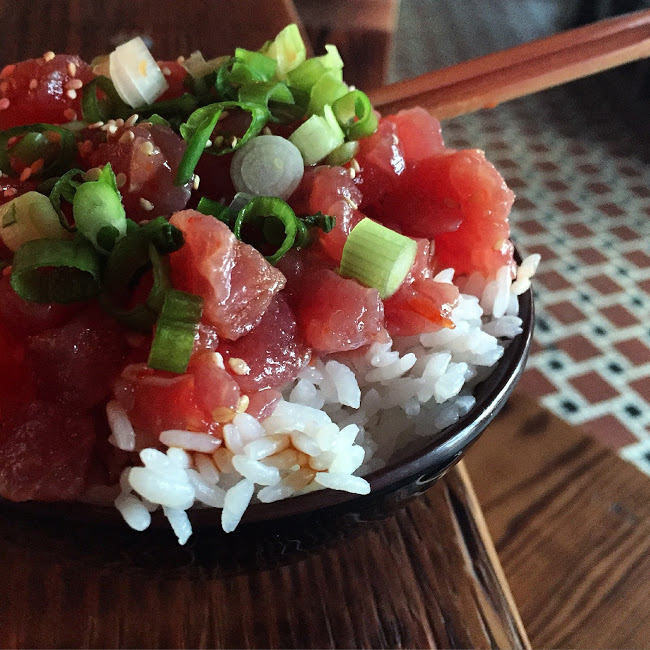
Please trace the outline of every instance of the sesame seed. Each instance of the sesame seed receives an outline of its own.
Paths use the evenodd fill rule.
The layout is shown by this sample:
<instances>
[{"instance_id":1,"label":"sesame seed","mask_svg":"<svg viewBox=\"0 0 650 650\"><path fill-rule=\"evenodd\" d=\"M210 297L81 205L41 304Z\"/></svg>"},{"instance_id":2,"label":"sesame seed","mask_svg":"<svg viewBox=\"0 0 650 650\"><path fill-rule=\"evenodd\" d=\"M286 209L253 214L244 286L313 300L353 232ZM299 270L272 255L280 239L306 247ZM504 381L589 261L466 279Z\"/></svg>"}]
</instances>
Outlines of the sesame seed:
<instances>
[{"instance_id":1,"label":"sesame seed","mask_svg":"<svg viewBox=\"0 0 650 650\"><path fill-rule=\"evenodd\" d=\"M219 146L223 143L224 139L224 137L220 135L214 138L213 142L215 146Z\"/></svg>"},{"instance_id":2,"label":"sesame seed","mask_svg":"<svg viewBox=\"0 0 650 650\"><path fill-rule=\"evenodd\" d=\"M117 118L119 119L115 120L115 124L117 127L121 127L124 126L124 120L121 118Z\"/></svg>"},{"instance_id":3,"label":"sesame seed","mask_svg":"<svg viewBox=\"0 0 650 650\"><path fill-rule=\"evenodd\" d=\"M116 183L118 187L119 188L123 187L126 183L127 179L126 174L122 172L121 172L116 175Z\"/></svg>"},{"instance_id":4,"label":"sesame seed","mask_svg":"<svg viewBox=\"0 0 650 650\"><path fill-rule=\"evenodd\" d=\"M360 173L361 169L358 162L356 158L352 158L350 162L350 164L351 168L355 170L356 173Z\"/></svg>"},{"instance_id":5,"label":"sesame seed","mask_svg":"<svg viewBox=\"0 0 650 650\"><path fill-rule=\"evenodd\" d=\"M246 411L249 405L250 401L248 396L246 395L242 395L238 402L236 409L237 414L238 413L242 413Z\"/></svg>"},{"instance_id":6,"label":"sesame seed","mask_svg":"<svg viewBox=\"0 0 650 650\"><path fill-rule=\"evenodd\" d=\"M228 407L218 407L212 411L212 417L213 421L219 424L226 424L232 422L232 421L237 413L232 409Z\"/></svg>"},{"instance_id":7,"label":"sesame seed","mask_svg":"<svg viewBox=\"0 0 650 650\"><path fill-rule=\"evenodd\" d=\"M358 204L356 204L353 200L348 197L344 197L346 198L344 199L353 210L357 210L358 208Z\"/></svg>"},{"instance_id":8,"label":"sesame seed","mask_svg":"<svg viewBox=\"0 0 650 650\"><path fill-rule=\"evenodd\" d=\"M76 111L73 110L75 109L68 108L63 113L65 118L69 121L73 121L77 120L77 115ZM76 91L68 91L70 92L74 92Z\"/></svg>"},{"instance_id":9,"label":"sesame seed","mask_svg":"<svg viewBox=\"0 0 650 650\"><path fill-rule=\"evenodd\" d=\"M219 116L218 121L222 121L221 120L226 118L229 117L230 113L226 110L224 110Z\"/></svg>"},{"instance_id":10,"label":"sesame seed","mask_svg":"<svg viewBox=\"0 0 650 650\"><path fill-rule=\"evenodd\" d=\"M28 180L32 174L32 171L30 167L26 167L22 172L19 178L20 182L24 182Z\"/></svg>"},{"instance_id":11,"label":"sesame seed","mask_svg":"<svg viewBox=\"0 0 650 650\"><path fill-rule=\"evenodd\" d=\"M15 188L8 188L3 192L4 197L11 197L16 195L17 193L17 189Z\"/></svg>"},{"instance_id":12,"label":"sesame seed","mask_svg":"<svg viewBox=\"0 0 650 650\"><path fill-rule=\"evenodd\" d=\"M200 178L199 175L195 174L193 176L193 180L192 185L194 190L197 190L199 187L200 182Z\"/></svg>"},{"instance_id":13,"label":"sesame seed","mask_svg":"<svg viewBox=\"0 0 650 650\"><path fill-rule=\"evenodd\" d=\"M228 360L228 364L233 372L238 375L248 375L251 369L246 362L242 359L233 357Z\"/></svg>"},{"instance_id":14,"label":"sesame seed","mask_svg":"<svg viewBox=\"0 0 650 650\"><path fill-rule=\"evenodd\" d=\"M30 90L34 90L37 88L38 84L37 78L36 80L35 78L30 80L29 87Z\"/></svg>"},{"instance_id":15,"label":"sesame seed","mask_svg":"<svg viewBox=\"0 0 650 650\"><path fill-rule=\"evenodd\" d=\"M71 90L78 90L82 88L83 84L82 80L76 78L70 80L65 84L65 88Z\"/></svg>"},{"instance_id":16,"label":"sesame seed","mask_svg":"<svg viewBox=\"0 0 650 650\"><path fill-rule=\"evenodd\" d=\"M135 135L132 131L126 130L121 136L119 139L120 144L121 143L127 143L131 142L135 139Z\"/></svg>"},{"instance_id":17,"label":"sesame seed","mask_svg":"<svg viewBox=\"0 0 650 650\"><path fill-rule=\"evenodd\" d=\"M213 145L212 141L208 139L205 145L205 148L208 148L212 146Z\"/></svg>"},{"instance_id":18,"label":"sesame seed","mask_svg":"<svg viewBox=\"0 0 650 650\"><path fill-rule=\"evenodd\" d=\"M73 62L69 62L67 66L68 71L70 76L74 77L76 76L77 68L76 64Z\"/></svg>"},{"instance_id":19,"label":"sesame seed","mask_svg":"<svg viewBox=\"0 0 650 650\"><path fill-rule=\"evenodd\" d=\"M400 144L399 143L399 139L397 135L396 134L392 134L392 140L394 145Z\"/></svg>"},{"instance_id":20,"label":"sesame seed","mask_svg":"<svg viewBox=\"0 0 650 650\"><path fill-rule=\"evenodd\" d=\"M171 70L166 66L162 68L163 75L166 76L171 76Z\"/></svg>"},{"instance_id":21,"label":"sesame seed","mask_svg":"<svg viewBox=\"0 0 650 650\"><path fill-rule=\"evenodd\" d=\"M15 64L9 64L4 67L0 73L0 78L4 78L12 75L15 69Z\"/></svg>"},{"instance_id":22,"label":"sesame seed","mask_svg":"<svg viewBox=\"0 0 650 650\"><path fill-rule=\"evenodd\" d=\"M104 124L104 122L102 121L98 121L88 125L89 130L90 129L94 129L102 127Z\"/></svg>"},{"instance_id":23,"label":"sesame seed","mask_svg":"<svg viewBox=\"0 0 650 650\"><path fill-rule=\"evenodd\" d=\"M213 361L220 369L224 369L225 371L225 367L223 357L220 353L216 352L214 353L213 354Z\"/></svg>"},{"instance_id":24,"label":"sesame seed","mask_svg":"<svg viewBox=\"0 0 650 650\"><path fill-rule=\"evenodd\" d=\"M139 119L139 115L137 114L133 114L125 121L124 126L129 127L134 126L138 119Z\"/></svg>"},{"instance_id":25,"label":"sesame seed","mask_svg":"<svg viewBox=\"0 0 650 650\"><path fill-rule=\"evenodd\" d=\"M182 64L185 60L185 57L183 56L179 56L176 61L177 61L178 64Z\"/></svg>"},{"instance_id":26,"label":"sesame seed","mask_svg":"<svg viewBox=\"0 0 650 650\"><path fill-rule=\"evenodd\" d=\"M35 174L39 172L43 167L45 162L43 158L40 158L35 161L30 166L32 174Z\"/></svg>"},{"instance_id":27,"label":"sesame seed","mask_svg":"<svg viewBox=\"0 0 650 650\"><path fill-rule=\"evenodd\" d=\"M235 147L238 141L238 139L236 136L232 136L232 137L230 141L230 147L233 148Z\"/></svg>"},{"instance_id":28,"label":"sesame seed","mask_svg":"<svg viewBox=\"0 0 650 650\"><path fill-rule=\"evenodd\" d=\"M267 126L263 129L262 133L265 135L272 135L272 133L271 129Z\"/></svg>"},{"instance_id":29,"label":"sesame seed","mask_svg":"<svg viewBox=\"0 0 650 650\"><path fill-rule=\"evenodd\" d=\"M155 149L153 144L152 142L147 140L140 147L141 152L146 155L150 156L154 154Z\"/></svg>"},{"instance_id":30,"label":"sesame seed","mask_svg":"<svg viewBox=\"0 0 650 650\"><path fill-rule=\"evenodd\" d=\"M351 179L354 179L356 175L356 172L353 167L349 167L348 169L348 173Z\"/></svg>"},{"instance_id":31,"label":"sesame seed","mask_svg":"<svg viewBox=\"0 0 650 650\"><path fill-rule=\"evenodd\" d=\"M107 132L111 134L115 134L117 132L118 128L115 124L110 124L106 129Z\"/></svg>"},{"instance_id":32,"label":"sesame seed","mask_svg":"<svg viewBox=\"0 0 650 650\"><path fill-rule=\"evenodd\" d=\"M3 98L1 99L0 100L0 110L6 110L10 105L10 100L7 98Z\"/></svg>"},{"instance_id":33,"label":"sesame seed","mask_svg":"<svg viewBox=\"0 0 650 650\"><path fill-rule=\"evenodd\" d=\"M76 90L72 89L68 90L66 92L67 97L68 97L73 100L77 98L77 94Z\"/></svg>"},{"instance_id":34,"label":"sesame seed","mask_svg":"<svg viewBox=\"0 0 650 650\"><path fill-rule=\"evenodd\" d=\"M45 62L48 62L55 58L55 55L53 51L48 51L42 55Z\"/></svg>"},{"instance_id":35,"label":"sesame seed","mask_svg":"<svg viewBox=\"0 0 650 650\"><path fill-rule=\"evenodd\" d=\"M85 172L84 177L84 181L97 181L100 177L102 172L99 167L94 167Z\"/></svg>"},{"instance_id":36,"label":"sesame seed","mask_svg":"<svg viewBox=\"0 0 650 650\"><path fill-rule=\"evenodd\" d=\"M140 198L140 206L146 211L150 211L154 209L154 205L151 202L144 198Z\"/></svg>"}]
</instances>

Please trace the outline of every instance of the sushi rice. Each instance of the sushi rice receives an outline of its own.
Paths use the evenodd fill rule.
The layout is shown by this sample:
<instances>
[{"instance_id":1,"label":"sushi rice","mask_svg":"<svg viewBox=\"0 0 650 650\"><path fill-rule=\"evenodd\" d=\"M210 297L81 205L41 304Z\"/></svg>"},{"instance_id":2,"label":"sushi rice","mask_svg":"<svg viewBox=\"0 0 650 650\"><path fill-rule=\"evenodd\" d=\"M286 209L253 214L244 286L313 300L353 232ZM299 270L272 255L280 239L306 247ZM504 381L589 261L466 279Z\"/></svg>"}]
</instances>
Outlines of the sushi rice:
<instances>
[{"instance_id":1,"label":"sushi rice","mask_svg":"<svg viewBox=\"0 0 650 650\"><path fill-rule=\"evenodd\" d=\"M326 487L364 496L371 488L364 476L387 465L397 451L418 437L433 437L466 415L474 405L473 386L487 378L510 341L522 331L518 310L518 296L525 292L541 258L532 254L522 262L513 281L508 267L503 267L489 283L478 274L456 280L462 293L451 317L456 327L372 345L359 352L322 356L303 369L283 390L283 397L270 417L261 422L243 412L236 415L232 423L225 425L223 446L209 434L166 430L160 437L167 453L151 448L140 449L126 412L113 400L107 406L107 417L112 430L111 443L122 450L139 450L142 466L123 469L114 504L130 528L144 531L151 524L151 513L161 508L180 544L185 544L193 530L186 511L201 507L218 509L224 532L234 531L251 502L268 503ZM454 269L443 270L434 278L439 282L453 282ZM106 497L105 491L88 493L86 499L95 502Z\"/></svg>"}]
</instances>

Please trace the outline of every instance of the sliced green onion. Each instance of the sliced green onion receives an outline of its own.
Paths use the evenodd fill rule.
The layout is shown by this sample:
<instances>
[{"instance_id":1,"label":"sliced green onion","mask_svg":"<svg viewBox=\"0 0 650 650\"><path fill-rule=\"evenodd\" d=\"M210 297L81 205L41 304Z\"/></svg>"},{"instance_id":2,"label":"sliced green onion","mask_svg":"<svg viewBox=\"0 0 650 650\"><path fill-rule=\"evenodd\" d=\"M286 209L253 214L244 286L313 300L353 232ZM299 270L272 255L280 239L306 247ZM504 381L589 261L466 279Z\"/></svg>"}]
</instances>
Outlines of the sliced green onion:
<instances>
[{"instance_id":1,"label":"sliced green onion","mask_svg":"<svg viewBox=\"0 0 650 650\"><path fill-rule=\"evenodd\" d=\"M214 146L207 151L213 155L221 155L232 152L260 133L268 118L268 112L263 106L241 102L220 102L197 109L180 128L181 134L188 144L177 173L176 184L183 185L191 180L194 170L223 111L239 109L249 112L251 116L251 123L243 136L239 139L235 138L229 146L222 147Z\"/></svg>"},{"instance_id":2,"label":"sliced green onion","mask_svg":"<svg viewBox=\"0 0 650 650\"><path fill-rule=\"evenodd\" d=\"M236 48L235 53L236 62L233 66L232 71L231 80L237 83L243 83L247 81L269 81L274 77L277 66L276 60L262 53L251 51L241 48Z\"/></svg>"},{"instance_id":3,"label":"sliced green onion","mask_svg":"<svg viewBox=\"0 0 650 650\"><path fill-rule=\"evenodd\" d=\"M321 76L311 89L308 108L308 112L312 114L322 114L324 109L325 105L331 105L336 101L350 92L348 86L333 73L327 72Z\"/></svg>"},{"instance_id":4,"label":"sliced green onion","mask_svg":"<svg viewBox=\"0 0 650 650\"><path fill-rule=\"evenodd\" d=\"M126 215L116 183L115 177L110 166L106 165L99 180L82 183L77 189L73 201L73 212L76 228L102 252L109 252L113 247L116 240L126 235Z\"/></svg>"},{"instance_id":5,"label":"sliced green onion","mask_svg":"<svg viewBox=\"0 0 650 650\"><path fill-rule=\"evenodd\" d=\"M203 298L190 293L171 289L166 295L157 325L148 360L148 366L153 369L164 370L175 373L184 373L187 369L193 349L195 337L202 313L203 305Z\"/></svg>"},{"instance_id":6,"label":"sliced green onion","mask_svg":"<svg viewBox=\"0 0 650 650\"><path fill-rule=\"evenodd\" d=\"M30 191L13 199L0 207L0 236L5 245L14 252L18 250L22 244L28 241L45 238L50 239L69 239L69 233L61 226L58 216L48 198L42 194L34 191Z\"/></svg>"},{"instance_id":7,"label":"sliced green onion","mask_svg":"<svg viewBox=\"0 0 650 650\"><path fill-rule=\"evenodd\" d=\"M237 213L230 209L230 207L207 198L208 197L202 197L199 201L196 209L203 214L213 216L230 227L237 215Z\"/></svg>"},{"instance_id":8,"label":"sliced green onion","mask_svg":"<svg viewBox=\"0 0 650 650\"><path fill-rule=\"evenodd\" d=\"M242 229L245 224L255 225L261 230L265 237L267 243L277 248L272 255L265 256L271 264L275 264L294 244L297 235L298 225L298 219L289 205L281 199L274 197L256 197L244 206L239 212L235 221L233 232L238 239L242 240Z\"/></svg>"},{"instance_id":9,"label":"sliced green onion","mask_svg":"<svg viewBox=\"0 0 650 650\"><path fill-rule=\"evenodd\" d=\"M280 82L259 82L254 81L243 84L239 89L238 96L240 102L260 105L266 108L269 112L269 118L273 121L280 121L270 113L269 104L271 102L282 104L294 104L294 98L292 93L284 83Z\"/></svg>"},{"instance_id":10,"label":"sliced green onion","mask_svg":"<svg viewBox=\"0 0 650 650\"><path fill-rule=\"evenodd\" d=\"M370 135L376 131L378 124L378 119L366 94L358 90L354 90L334 102L332 108L334 114L337 120L343 129L348 139L353 140L357 140Z\"/></svg>"},{"instance_id":11,"label":"sliced green onion","mask_svg":"<svg viewBox=\"0 0 650 650\"><path fill-rule=\"evenodd\" d=\"M25 166L29 166L36 161L41 158L45 161L51 158L56 151L57 146L42 133L34 132L29 132L20 141L11 148L11 156L22 162Z\"/></svg>"},{"instance_id":12,"label":"sliced green onion","mask_svg":"<svg viewBox=\"0 0 650 650\"><path fill-rule=\"evenodd\" d=\"M148 254L147 258L141 257L137 261L142 263L136 268L135 279L151 266L153 278L153 284L146 301L135 306L131 309L120 308L115 305L116 295L103 294L100 299L104 309L122 323L129 328L147 333L150 332L157 319L162 307L166 293L172 288L170 277L169 262L167 258L163 258L152 243L146 244L146 239L141 239L142 247L138 252L144 254L145 245ZM133 278L129 277L127 285L123 287L122 296L126 291ZM117 293L117 285L114 281L110 288Z\"/></svg>"},{"instance_id":13,"label":"sliced green onion","mask_svg":"<svg viewBox=\"0 0 650 650\"><path fill-rule=\"evenodd\" d=\"M322 56L309 58L298 67L288 74L289 85L306 92L310 92L324 74L329 73L338 81L342 81L342 74L343 62L335 45L326 45L325 47L327 54Z\"/></svg>"},{"instance_id":14,"label":"sliced green onion","mask_svg":"<svg viewBox=\"0 0 650 650\"><path fill-rule=\"evenodd\" d=\"M296 68L304 62L306 58L306 48L299 30L296 24L290 24L278 33L274 41L263 48L263 53L276 60L277 64L276 77L281 80L285 79L288 73Z\"/></svg>"},{"instance_id":15,"label":"sliced green onion","mask_svg":"<svg viewBox=\"0 0 650 650\"><path fill-rule=\"evenodd\" d=\"M180 97L156 102L146 107L139 107L138 112L139 116L144 116L143 121L152 121L146 116L153 115L170 118L177 117L187 118L196 108L198 102L196 97L189 93L185 93Z\"/></svg>"},{"instance_id":16,"label":"sliced green onion","mask_svg":"<svg viewBox=\"0 0 650 650\"><path fill-rule=\"evenodd\" d=\"M84 173L82 169L71 169L61 176L56 181L50 192L49 199L53 207L59 218L61 226L70 232L75 232L76 228L69 223L61 208L61 198L64 198L68 203L72 204L77 188L81 185L81 181L73 180L78 176L83 177Z\"/></svg>"},{"instance_id":17,"label":"sliced green onion","mask_svg":"<svg viewBox=\"0 0 650 650\"><path fill-rule=\"evenodd\" d=\"M306 166L312 165L320 161L344 143L344 135L332 113L330 106L324 106L324 117L313 115L305 122L289 137L289 141L296 146L301 153Z\"/></svg>"},{"instance_id":18,"label":"sliced green onion","mask_svg":"<svg viewBox=\"0 0 650 650\"><path fill-rule=\"evenodd\" d=\"M184 242L182 231L171 224L163 217L158 217L145 225L139 227L137 232L139 232L155 245L158 251L162 254L169 254L181 248Z\"/></svg>"},{"instance_id":19,"label":"sliced green onion","mask_svg":"<svg viewBox=\"0 0 650 650\"><path fill-rule=\"evenodd\" d=\"M376 288L382 298L387 298L394 294L406 278L415 259L417 244L415 240L400 234L368 218L364 218L353 228L344 245L340 268L341 275L355 279L366 286Z\"/></svg>"},{"instance_id":20,"label":"sliced green onion","mask_svg":"<svg viewBox=\"0 0 650 650\"><path fill-rule=\"evenodd\" d=\"M13 150L9 146L9 141L15 137L25 136L32 133L56 133L60 138L58 143L53 143L58 150L58 155L50 162L46 160L46 164L38 173L41 178L47 178L58 175L67 170L77 154L76 140L73 134L66 128L42 123L13 127L0 133L0 171L11 176L16 175L11 164L10 154Z\"/></svg>"},{"instance_id":21,"label":"sliced green onion","mask_svg":"<svg viewBox=\"0 0 650 650\"><path fill-rule=\"evenodd\" d=\"M103 76L98 76L84 86L81 104L82 115L85 122L92 123L101 121L105 122L112 118L125 118L129 116L132 110L120 97L115 88L112 81L107 77ZM106 97L100 100L97 95L99 89Z\"/></svg>"},{"instance_id":22,"label":"sliced green onion","mask_svg":"<svg viewBox=\"0 0 650 650\"><path fill-rule=\"evenodd\" d=\"M12 266L11 285L18 295L27 300L42 303L69 303L87 300L97 295L100 289L100 262L94 247L82 240L71 241L56 239L39 239L24 243L15 253Z\"/></svg>"},{"instance_id":23,"label":"sliced green onion","mask_svg":"<svg viewBox=\"0 0 650 650\"><path fill-rule=\"evenodd\" d=\"M358 141L354 140L345 142L330 153L325 159L325 163L331 166L342 166L349 162L359 151L359 145Z\"/></svg>"},{"instance_id":24,"label":"sliced green onion","mask_svg":"<svg viewBox=\"0 0 650 650\"><path fill-rule=\"evenodd\" d=\"M201 52L197 50L194 52L181 64L196 81L214 72L224 63L230 58L227 56L222 56L206 61Z\"/></svg>"}]
</instances>

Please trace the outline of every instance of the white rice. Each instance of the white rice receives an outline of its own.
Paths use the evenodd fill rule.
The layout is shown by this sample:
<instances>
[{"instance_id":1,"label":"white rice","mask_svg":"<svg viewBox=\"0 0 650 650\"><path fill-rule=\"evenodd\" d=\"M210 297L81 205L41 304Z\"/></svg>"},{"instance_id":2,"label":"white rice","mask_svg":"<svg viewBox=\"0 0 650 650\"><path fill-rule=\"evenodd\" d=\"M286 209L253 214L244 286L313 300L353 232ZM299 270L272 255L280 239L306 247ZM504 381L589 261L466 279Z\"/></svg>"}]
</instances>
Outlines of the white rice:
<instances>
[{"instance_id":1,"label":"white rice","mask_svg":"<svg viewBox=\"0 0 650 650\"><path fill-rule=\"evenodd\" d=\"M148 527L153 509L161 506L181 544L187 541L192 530L186 511L194 505L220 509L223 531L235 530L251 500L268 503L325 487L365 495L371 488L363 476L385 465L391 456L419 436L433 436L467 414L474 405L473 387L488 375L492 366L502 357L507 341L522 332L517 295L527 289L540 257L533 254L522 263L513 282L509 268L503 267L489 283L477 274L458 280L462 293L451 317L456 327L371 345L355 354L338 354L314 360L284 391L284 398L278 403L272 415L261 423L246 413L238 413L232 422L223 426L223 442L207 434L172 430L164 431L159 438L167 453L149 447L140 451L142 466L127 468L120 480L121 491L114 504L132 529L142 530ZM119 404L112 402L106 407L114 444L122 449L137 449L137 436ZM437 282L452 282L454 273L450 268L437 274Z\"/></svg>"}]
</instances>

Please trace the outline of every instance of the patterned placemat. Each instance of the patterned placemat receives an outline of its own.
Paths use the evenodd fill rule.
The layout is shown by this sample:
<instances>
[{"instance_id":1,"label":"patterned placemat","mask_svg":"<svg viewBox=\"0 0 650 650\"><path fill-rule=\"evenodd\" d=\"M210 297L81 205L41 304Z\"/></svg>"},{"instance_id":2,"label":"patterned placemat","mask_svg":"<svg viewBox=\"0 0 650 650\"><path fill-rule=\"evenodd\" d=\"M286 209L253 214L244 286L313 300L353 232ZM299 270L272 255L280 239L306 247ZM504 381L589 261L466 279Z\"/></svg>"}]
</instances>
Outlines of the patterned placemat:
<instances>
[{"instance_id":1,"label":"patterned placemat","mask_svg":"<svg viewBox=\"0 0 650 650\"><path fill-rule=\"evenodd\" d=\"M535 344L519 388L536 397L555 414L583 429L650 475L650 197L650 174L647 123L634 118L648 114L648 100L638 99L615 100L623 76L609 74L589 79L446 122L442 127L448 145L458 148L470 146L483 149L517 195L511 219L513 238L523 254L538 253L543 257L535 283L537 316Z\"/></svg>"}]
</instances>

